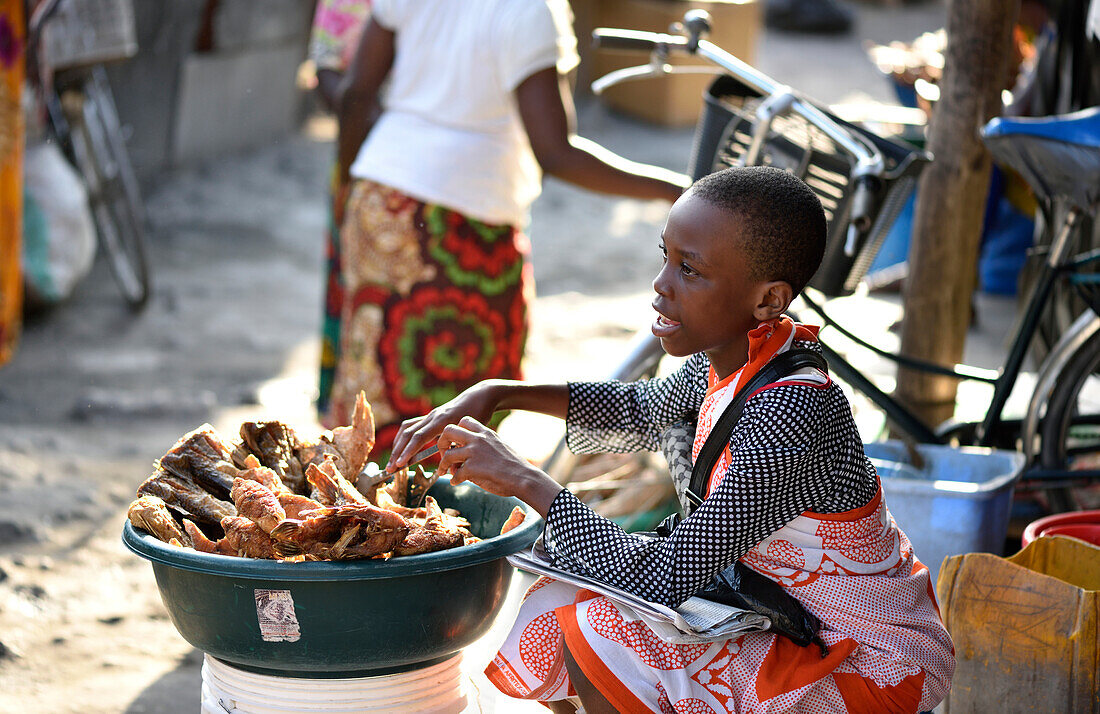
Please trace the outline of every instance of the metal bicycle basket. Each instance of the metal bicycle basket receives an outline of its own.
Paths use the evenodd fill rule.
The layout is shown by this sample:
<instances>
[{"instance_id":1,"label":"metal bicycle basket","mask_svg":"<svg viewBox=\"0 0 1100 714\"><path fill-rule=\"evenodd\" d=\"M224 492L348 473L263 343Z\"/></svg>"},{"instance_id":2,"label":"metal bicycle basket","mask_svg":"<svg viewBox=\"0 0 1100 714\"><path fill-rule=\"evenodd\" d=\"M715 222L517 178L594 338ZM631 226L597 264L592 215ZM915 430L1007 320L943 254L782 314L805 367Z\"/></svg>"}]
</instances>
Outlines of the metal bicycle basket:
<instances>
[{"instance_id":1,"label":"metal bicycle basket","mask_svg":"<svg viewBox=\"0 0 1100 714\"><path fill-rule=\"evenodd\" d=\"M920 171L932 159L929 154L902 141L883 138L863 128L840 119L823 108L817 107L833 120L859 137L874 144L883 155L886 170L874 199L871 214L875 219L850 255L846 250L848 217L852 193L849 181L855 158L800 115L791 113L775 117L757 163L789 170L808 184L822 202L828 221L827 245L822 263L808 285L829 296L851 295L867 272L891 227L915 188ZM696 128L690 165L693 180L718 170L739 164L751 144L756 123L755 111L762 98L759 93L732 77L723 75L714 80L704 94L704 109Z\"/></svg>"},{"instance_id":2,"label":"metal bicycle basket","mask_svg":"<svg viewBox=\"0 0 1100 714\"><path fill-rule=\"evenodd\" d=\"M67 69L122 60L134 56L138 49L132 0L62 0L43 26L42 47L47 60L54 69Z\"/></svg>"}]
</instances>

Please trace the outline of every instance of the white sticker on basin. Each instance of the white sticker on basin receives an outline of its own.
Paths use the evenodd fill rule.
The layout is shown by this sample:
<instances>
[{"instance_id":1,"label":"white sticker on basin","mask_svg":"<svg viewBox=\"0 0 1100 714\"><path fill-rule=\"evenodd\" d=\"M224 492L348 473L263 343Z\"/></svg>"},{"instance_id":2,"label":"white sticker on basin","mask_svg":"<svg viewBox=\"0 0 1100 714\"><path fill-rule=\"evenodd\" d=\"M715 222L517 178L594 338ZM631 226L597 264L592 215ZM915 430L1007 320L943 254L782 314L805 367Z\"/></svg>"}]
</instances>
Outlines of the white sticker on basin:
<instances>
[{"instance_id":1,"label":"white sticker on basin","mask_svg":"<svg viewBox=\"0 0 1100 714\"><path fill-rule=\"evenodd\" d=\"M254 589L254 595L260 632L263 640L271 642L297 642L300 638L299 625L294 608L294 604L290 590L284 590Z\"/></svg>"}]
</instances>

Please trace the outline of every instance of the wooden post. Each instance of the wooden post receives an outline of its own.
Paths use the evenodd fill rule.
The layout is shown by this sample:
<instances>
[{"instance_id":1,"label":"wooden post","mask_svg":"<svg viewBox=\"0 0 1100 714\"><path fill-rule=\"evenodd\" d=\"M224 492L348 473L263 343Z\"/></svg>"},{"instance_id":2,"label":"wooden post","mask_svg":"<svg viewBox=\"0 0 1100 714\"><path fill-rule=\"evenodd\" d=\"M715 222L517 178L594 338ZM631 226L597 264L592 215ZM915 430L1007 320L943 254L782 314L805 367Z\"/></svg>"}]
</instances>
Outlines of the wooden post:
<instances>
[{"instance_id":1,"label":"wooden post","mask_svg":"<svg viewBox=\"0 0 1100 714\"><path fill-rule=\"evenodd\" d=\"M920 179L909 256L910 270L904 293L904 319L901 332L902 353L949 366L961 361L967 330L970 323L972 294L976 286L979 243L990 176L990 158L979 137L980 126L1002 111L1001 91L1006 88L1012 30L1018 12L1018 0L951 0L949 4L945 65L938 99L930 122L928 147L935 157ZM958 380L899 368L897 396L932 427L953 416Z\"/></svg>"}]
</instances>

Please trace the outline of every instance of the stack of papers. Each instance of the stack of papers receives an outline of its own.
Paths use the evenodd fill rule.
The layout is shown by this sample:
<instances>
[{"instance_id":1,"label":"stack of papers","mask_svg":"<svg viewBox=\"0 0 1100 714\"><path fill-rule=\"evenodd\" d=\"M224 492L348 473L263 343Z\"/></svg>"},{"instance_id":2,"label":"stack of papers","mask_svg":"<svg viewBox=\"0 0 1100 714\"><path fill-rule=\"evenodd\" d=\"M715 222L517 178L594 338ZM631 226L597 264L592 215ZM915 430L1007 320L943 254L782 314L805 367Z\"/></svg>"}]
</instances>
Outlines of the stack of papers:
<instances>
[{"instance_id":1,"label":"stack of papers","mask_svg":"<svg viewBox=\"0 0 1100 714\"><path fill-rule=\"evenodd\" d=\"M540 575L544 575L600 594L612 600L629 620L642 619L663 641L675 644L689 644L727 640L749 632L764 631L771 625L769 618L758 613L695 597L690 598L675 609L652 602L603 582L561 570L551 565L540 538L530 550L509 556L507 561L517 568Z\"/></svg>"}]
</instances>

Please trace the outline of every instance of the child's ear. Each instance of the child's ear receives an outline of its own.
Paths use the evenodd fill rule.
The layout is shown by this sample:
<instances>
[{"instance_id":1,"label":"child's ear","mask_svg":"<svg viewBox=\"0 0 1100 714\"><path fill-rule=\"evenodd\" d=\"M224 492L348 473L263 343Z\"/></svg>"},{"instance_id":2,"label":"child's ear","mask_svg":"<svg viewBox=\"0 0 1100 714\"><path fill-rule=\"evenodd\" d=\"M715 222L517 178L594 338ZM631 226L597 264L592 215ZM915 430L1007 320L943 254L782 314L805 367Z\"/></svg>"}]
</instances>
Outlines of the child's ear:
<instances>
[{"instance_id":1,"label":"child's ear","mask_svg":"<svg viewBox=\"0 0 1100 714\"><path fill-rule=\"evenodd\" d=\"M754 312L754 318L761 322L772 320L782 315L789 306L794 296L792 286L785 281L769 281L761 284L761 297Z\"/></svg>"}]
</instances>

